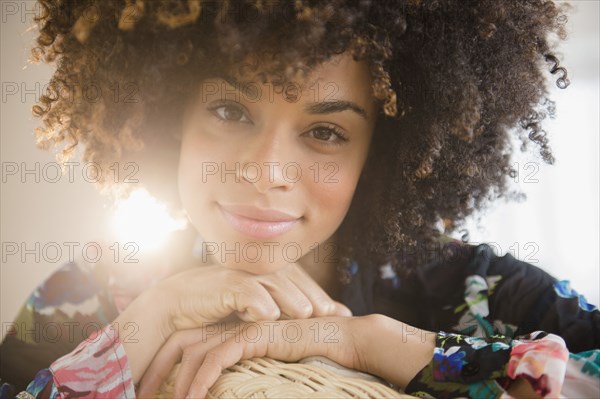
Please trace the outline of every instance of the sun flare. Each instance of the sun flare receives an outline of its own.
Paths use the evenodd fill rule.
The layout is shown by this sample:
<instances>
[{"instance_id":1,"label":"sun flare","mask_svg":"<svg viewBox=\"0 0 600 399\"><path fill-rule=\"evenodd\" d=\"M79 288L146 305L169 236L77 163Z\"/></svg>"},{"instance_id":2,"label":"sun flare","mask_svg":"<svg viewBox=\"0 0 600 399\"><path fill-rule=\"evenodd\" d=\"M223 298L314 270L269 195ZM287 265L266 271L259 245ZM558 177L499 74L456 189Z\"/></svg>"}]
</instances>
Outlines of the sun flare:
<instances>
[{"instance_id":1,"label":"sun flare","mask_svg":"<svg viewBox=\"0 0 600 399\"><path fill-rule=\"evenodd\" d=\"M134 191L128 198L118 202L112 220L113 230L118 239L123 242L133 242L137 244L140 250L156 250L162 247L170 234L174 231L184 229L188 222L183 218L175 218L170 215L165 204L161 203L153 197L144 189Z\"/></svg>"}]
</instances>

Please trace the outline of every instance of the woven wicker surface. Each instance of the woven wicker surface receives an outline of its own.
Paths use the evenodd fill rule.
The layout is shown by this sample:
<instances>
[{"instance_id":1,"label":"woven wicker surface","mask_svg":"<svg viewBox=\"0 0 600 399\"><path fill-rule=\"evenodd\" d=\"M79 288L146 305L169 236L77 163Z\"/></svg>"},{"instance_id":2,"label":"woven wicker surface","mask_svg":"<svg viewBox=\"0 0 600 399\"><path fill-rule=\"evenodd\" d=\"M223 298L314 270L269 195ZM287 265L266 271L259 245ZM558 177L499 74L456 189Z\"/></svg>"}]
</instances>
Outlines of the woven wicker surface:
<instances>
[{"instance_id":1,"label":"woven wicker surface","mask_svg":"<svg viewBox=\"0 0 600 399\"><path fill-rule=\"evenodd\" d=\"M292 363L286 363L267 358L256 358L248 360L243 360L226 370L209 390L208 397L213 398L342 398L413 398L413 397L396 391L382 383L354 377L345 377L321 367L310 364ZM172 399L175 377L179 366L176 366L166 382L161 386L158 398L163 399Z\"/></svg>"}]
</instances>

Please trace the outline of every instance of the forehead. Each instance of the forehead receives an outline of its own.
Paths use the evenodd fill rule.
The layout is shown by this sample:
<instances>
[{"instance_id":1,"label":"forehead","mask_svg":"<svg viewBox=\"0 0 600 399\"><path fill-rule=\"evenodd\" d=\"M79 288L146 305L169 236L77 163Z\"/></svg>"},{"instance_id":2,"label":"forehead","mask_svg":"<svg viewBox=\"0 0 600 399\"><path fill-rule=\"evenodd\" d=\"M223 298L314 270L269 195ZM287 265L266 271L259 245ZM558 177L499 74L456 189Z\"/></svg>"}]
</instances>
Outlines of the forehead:
<instances>
[{"instance_id":1,"label":"forehead","mask_svg":"<svg viewBox=\"0 0 600 399\"><path fill-rule=\"evenodd\" d=\"M366 61L355 61L350 54L345 54L333 58L330 60L315 67L307 77L304 83L309 87L314 86L325 89L329 87L329 93L334 92L341 97L352 98L362 98L366 97L365 100L372 99L370 72ZM327 100L320 98L321 101Z\"/></svg>"},{"instance_id":2,"label":"forehead","mask_svg":"<svg viewBox=\"0 0 600 399\"><path fill-rule=\"evenodd\" d=\"M367 61L356 61L348 52L333 57L326 61L307 70L299 69L295 76L284 79L280 73L267 73L250 63L241 63L226 69L230 72L214 76L224 80L241 92L243 97L254 102L269 97L264 94L271 91L276 97L282 96L289 103L316 103L340 100L353 102L358 104L370 114L375 109L375 99L372 93L372 83L370 71ZM227 91L217 90L221 96L228 97ZM232 93L231 97L239 94Z\"/></svg>"}]
</instances>

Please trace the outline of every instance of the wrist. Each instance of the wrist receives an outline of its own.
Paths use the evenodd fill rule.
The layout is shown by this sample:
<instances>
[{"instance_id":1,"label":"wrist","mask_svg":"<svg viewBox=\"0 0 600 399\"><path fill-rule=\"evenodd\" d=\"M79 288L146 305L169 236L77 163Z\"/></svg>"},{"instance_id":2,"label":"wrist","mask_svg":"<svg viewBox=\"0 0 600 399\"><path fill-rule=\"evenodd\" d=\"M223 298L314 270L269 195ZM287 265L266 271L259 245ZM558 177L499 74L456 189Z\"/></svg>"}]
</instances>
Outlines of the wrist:
<instances>
[{"instance_id":1,"label":"wrist","mask_svg":"<svg viewBox=\"0 0 600 399\"><path fill-rule=\"evenodd\" d=\"M374 314L363 317L363 326L359 331L360 336L357 340L359 346L357 349L364 359L365 371L378 376L405 389L408 384L433 358L435 346L436 333L419 329L381 314Z\"/></svg>"},{"instance_id":2,"label":"wrist","mask_svg":"<svg viewBox=\"0 0 600 399\"><path fill-rule=\"evenodd\" d=\"M150 294L149 290L142 293L119 315L115 321L119 329L118 336L126 354L134 384L138 383L154 356L173 331L170 326L164 307L161 303L156 303L153 298L158 296Z\"/></svg>"}]
</instances>

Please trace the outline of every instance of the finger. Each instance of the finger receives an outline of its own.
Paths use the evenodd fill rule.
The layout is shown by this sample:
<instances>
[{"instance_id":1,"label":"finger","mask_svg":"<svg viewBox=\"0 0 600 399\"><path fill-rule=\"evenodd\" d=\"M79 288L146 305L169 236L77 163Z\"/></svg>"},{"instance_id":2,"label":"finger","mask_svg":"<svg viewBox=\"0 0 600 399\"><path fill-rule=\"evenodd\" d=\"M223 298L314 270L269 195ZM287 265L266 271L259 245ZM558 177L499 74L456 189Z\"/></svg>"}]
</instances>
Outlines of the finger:
<instances>
[{"instance_id":1,"label":"finger","mask_svg":"<svg viewBox=\"0 0 600 399\"><path fill-rule=\"evenodd\" d=\"M281 314L281 310L267 289L263 286L255 281L250 281L246 280L246 282L232 290L230 290L223 296L223 300L230 309L237 312L244 321L273 320L278 320Z\"/></svg>"},{"instance_id":2,"label":"finger","mask_svg":"<svg viewBox=\"0 0 600 399\"><path fill-rule=\"evenodd\" d=\"M275 301L283 314L292 319L302 319L310 317L314 312L312 303L305 293L284 274L271 274L260 277L259 281L267 290Z\"/></svg>"},{"instance_id":3,"label":"finger","mask_svg":"<svg viewBox=\"0 0 600 399\"><path fill-rule=\"evenodd\" d=\"M318 283L316 283L308 273L301 266L294 265L292 270L289 273L289 278L291 282L297 286L310 302L313 308L312 317L318 317L331 316L335 314L337 308L335 302Z\"/></svg>"},{"instance_id":4,"label":"finger","mask_svg":"<svg viewBox=\"0 0 600 399\"><path fill-rule=\"evenodd\" d=\"M201 364L201 358L197 351L203 349L196 346L193 346L186 349L183 354L174 386L173 397L176 398L183 398L189 387L192 381L196 371Z\"/></svg>"},{"instance_id":5,"label":"finger","mask_svg":"<svg viewBox=\"0 0 600 399\"><path fill-rule=\"evenodd\" d=\"M220 345L217 346L206 353L201 366L197 372L189 390L188 397L193 398L205 398L209 388L217 381L223 370L234 365L240 360L255 357L260 357L264 356L266 351L263 346L257 343L247 346L243 340L239 342L230 338Z\"/></svg>"},{"instance_id":6,"label":"finger","mask_svg":"<svg viewBox=\"0 0 600 399\"><path fill-rule=\"evenodd\" d=\"M168 377L175 364L181 360L184 348L197 342L202 339L203 332L199 329L194 329L194 331L190 330L179 332L171 335L167 341L156 354L143 376L136 396L141 398L148 397L153 397L162 384Z\"/></svg>"},{"instance_id":7,"label":"finger","mask_svg":"<svg viewBox=\"0 0 600 399\"><path fill-rule=\"evenodd\" d=\"M247 311L243 312L236 312L237 317L241 320L245 322L251 322L252 320L251 316L249 315Z\"/></svg>"},{"instance_id":8,"label":"finger","mask_svg":"<svg viewBox=\"0 0 600 399\"><path fill-rule=\"evenodd\" d=\"M206 342L194 345L186 349L184 353L174 386L174 398L184 398L189 390L198 370L200 367L205 356L205 353L220 344L218 337L213 337Z\"/></svg>"},{"instance_id":9,"label":"finger","mask_svg":"<svg viewBox=\"0 0 600 399\"><path fill-rule=\"evenodd\" d=\"M177 351L160 349L148 369L144 374L140 383L140 387L135 397L145 398L149 398L153 397L161 385L168 377L173 367L179 360L181 356L181 351L179 347Z\"/></svg>"},{"instance_id":10,"label":"finger","mask_svg":"<svg viewBox=\"0 0 600 399\"><path fill-rule=\"evenodd\" d=\"M337 316L348 317L352 317L353 315L352 311L345 305L337 301L334 301L334 304L335 308L332 315Z\"/></svg>"}]
</instances>

